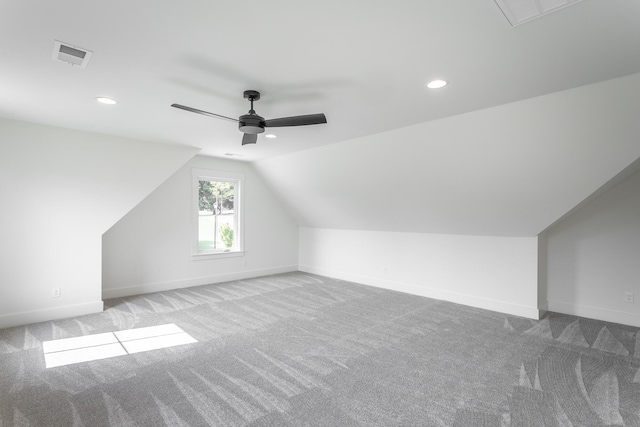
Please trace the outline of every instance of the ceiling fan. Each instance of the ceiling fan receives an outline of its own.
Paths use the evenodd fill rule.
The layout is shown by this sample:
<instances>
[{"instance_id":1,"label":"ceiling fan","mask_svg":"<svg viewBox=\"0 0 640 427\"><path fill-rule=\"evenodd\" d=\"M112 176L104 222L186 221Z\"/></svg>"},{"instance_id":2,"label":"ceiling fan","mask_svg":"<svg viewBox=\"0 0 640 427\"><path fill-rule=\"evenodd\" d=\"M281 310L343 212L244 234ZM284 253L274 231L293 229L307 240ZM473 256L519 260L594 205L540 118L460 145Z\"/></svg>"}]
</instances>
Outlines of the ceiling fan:
<instances>
[{"instance_id":1,"label":"ceiling fan","mask_svg":"<svg viewBox=\"0 0 640 427\"><path fill-rule=\"evenodd\" d=\"M240 131L244 133L242 140L242 145L257 143L257 134L263 133L266 127L284 127L310 125L327 123L326 116L322 113L296 116L266 120L255 112L253 108L253 102L260 99L260 92L253 90L246 90L243 97L251 102L251 107L248 113L236 119L174 103L170 106L177 108L204 115L236 122L239 124Z\"/></svg>"}]
</instances>

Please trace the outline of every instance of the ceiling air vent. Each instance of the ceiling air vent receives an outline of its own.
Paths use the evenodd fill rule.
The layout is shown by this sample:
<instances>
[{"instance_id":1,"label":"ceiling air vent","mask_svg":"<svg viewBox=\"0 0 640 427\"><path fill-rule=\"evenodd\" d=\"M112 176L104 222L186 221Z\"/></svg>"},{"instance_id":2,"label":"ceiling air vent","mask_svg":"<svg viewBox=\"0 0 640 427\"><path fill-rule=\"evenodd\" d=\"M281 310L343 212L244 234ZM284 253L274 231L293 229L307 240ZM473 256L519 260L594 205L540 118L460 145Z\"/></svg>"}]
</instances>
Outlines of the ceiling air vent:
<instances>
[{"instance_id":1,"label":"ceiling air vent","mask_svg":"<svg viewBox=\"0 0 640 427\"><path fill-rule=\"evenodd\" d=\"M494 0L500 8L505 16L514 27L521 24L581 1L582 0Z\"/></svg>"},{"instance_id":2,"label":"ceiling air vent","mask_svg":"<svg viewBox=\"0 0 640 427\"><path fill-rule=\"evenodd\" d=\"M62 62L83 68L85 68L93 52L73 45L55 40L54 43L53 59Z\"/></svg>"}]
</instances>

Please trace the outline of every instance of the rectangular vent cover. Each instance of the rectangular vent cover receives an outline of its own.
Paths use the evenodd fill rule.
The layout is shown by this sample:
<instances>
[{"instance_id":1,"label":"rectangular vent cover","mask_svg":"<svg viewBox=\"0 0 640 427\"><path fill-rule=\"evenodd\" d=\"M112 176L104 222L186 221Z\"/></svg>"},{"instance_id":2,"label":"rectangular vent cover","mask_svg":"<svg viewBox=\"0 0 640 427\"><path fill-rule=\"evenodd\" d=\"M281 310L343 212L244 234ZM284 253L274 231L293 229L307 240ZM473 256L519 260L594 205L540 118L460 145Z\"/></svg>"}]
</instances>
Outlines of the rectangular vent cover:
<instances>
[{"instance_id":1,"label":"rectangular vent cover","mask_svg":"<svg viewBox=\"0 0 640 427\"><path fill-rule=\"evenodd\" d=\"M73 45L55 40L54 43L53 59L59 61L79 67L85 68L93 52Z\"/></svg>"},{"instance_id":2,"label":"rectangular vent cover","mask_svg":"<svg viewBox=\"0 0 640 427\"><path fill-rule=\"evenodd\" d=\"M494 0L500 8L505 16L514 27L565 7L576 3L583 0Z\"/></svg>"}]
</instances>

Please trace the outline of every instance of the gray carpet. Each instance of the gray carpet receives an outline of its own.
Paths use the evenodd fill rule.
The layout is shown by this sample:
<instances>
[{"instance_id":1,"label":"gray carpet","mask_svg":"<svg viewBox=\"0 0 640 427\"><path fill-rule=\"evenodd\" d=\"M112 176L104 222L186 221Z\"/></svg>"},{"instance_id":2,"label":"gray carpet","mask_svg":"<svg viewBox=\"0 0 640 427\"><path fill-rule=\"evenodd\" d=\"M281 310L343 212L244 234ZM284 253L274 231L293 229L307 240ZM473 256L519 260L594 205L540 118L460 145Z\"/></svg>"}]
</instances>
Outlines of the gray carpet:
<instances>
[{"instance_id":1,"label":"gray carpet","mask_svg":"<svg viewBox=\"0 0 640 427\"><path fill-rule=\"evenodd\" d=\"M640 426L640 335L637 328L557 314L536 321L302 273L292 273L107 301L104 313L0 330L0 427L17 426L379 426ZM157 325L174 322L200 342L193 344L55 368L45 369L41 341Z\"/></svg>"}]
</instances>

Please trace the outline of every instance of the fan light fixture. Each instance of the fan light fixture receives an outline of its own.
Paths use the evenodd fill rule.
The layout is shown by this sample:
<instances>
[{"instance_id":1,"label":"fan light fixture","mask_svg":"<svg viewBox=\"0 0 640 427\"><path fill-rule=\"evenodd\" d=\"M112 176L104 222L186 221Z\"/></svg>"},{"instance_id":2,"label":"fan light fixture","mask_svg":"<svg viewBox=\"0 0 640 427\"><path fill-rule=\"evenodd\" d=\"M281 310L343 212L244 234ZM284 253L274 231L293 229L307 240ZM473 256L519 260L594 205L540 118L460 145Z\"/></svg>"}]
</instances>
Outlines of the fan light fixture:
<instances>
[{"instance_id":1,"label":"fan light fixture","mask_svg":"<svg viewBox=\"0 0 640 427\"><path fill-rule=\"evenodd\" d=\"M111 105L117 104L117 101L114 100L110 98L104 97L96 97L96 100L101 103Z\"/></svg>"},{"instance_id":2,"label":"fan light fixture","mask_svg":"<svg viewBox=\"0 0 640 427\"><path fill-rule=\"evenodd\" d=\"M441 80L437 79L439 80L434 80L428 83L427 86L428 88L432 89L436 89L441 88L447 85L447 81Z\"/></svg>"}]
</instances>

